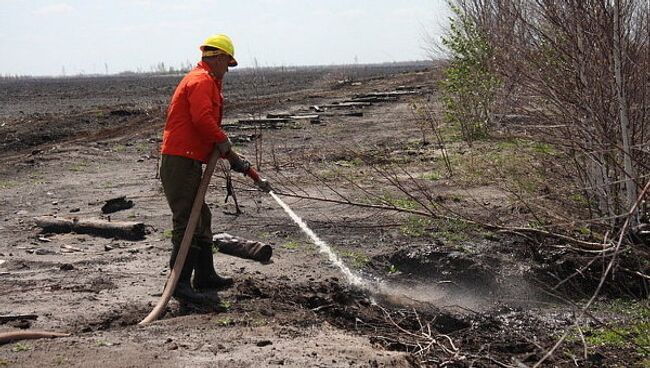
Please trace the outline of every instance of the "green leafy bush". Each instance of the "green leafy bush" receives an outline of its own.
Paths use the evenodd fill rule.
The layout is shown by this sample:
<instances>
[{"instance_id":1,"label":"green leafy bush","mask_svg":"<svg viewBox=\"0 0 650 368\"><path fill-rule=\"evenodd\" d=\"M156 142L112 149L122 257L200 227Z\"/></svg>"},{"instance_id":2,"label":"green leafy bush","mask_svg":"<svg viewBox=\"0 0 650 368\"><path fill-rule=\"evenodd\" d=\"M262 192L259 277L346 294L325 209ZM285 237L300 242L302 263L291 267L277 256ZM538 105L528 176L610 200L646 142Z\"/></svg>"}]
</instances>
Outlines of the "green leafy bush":
<instances>
[{"instance_id":1,"label":"green leafy bush","mask_svg":"<svg viewBox=\"0 0 650 368\"><path fill-rule=\"evenodd\" d=\"M493 57L493 50L474 22L457 7L450 4L451 8L455 15L450 20L449 32L443 37L442 42L451 54L451 60L444 72L444 77L441 82L442 100L445 110L445 121L460 128L463 139L471 146L473 141L484 138L488 136L491 120L491 107L495 99L496 90L502 83L490 69L490 62Z\"/></svg>"}]
</instances>

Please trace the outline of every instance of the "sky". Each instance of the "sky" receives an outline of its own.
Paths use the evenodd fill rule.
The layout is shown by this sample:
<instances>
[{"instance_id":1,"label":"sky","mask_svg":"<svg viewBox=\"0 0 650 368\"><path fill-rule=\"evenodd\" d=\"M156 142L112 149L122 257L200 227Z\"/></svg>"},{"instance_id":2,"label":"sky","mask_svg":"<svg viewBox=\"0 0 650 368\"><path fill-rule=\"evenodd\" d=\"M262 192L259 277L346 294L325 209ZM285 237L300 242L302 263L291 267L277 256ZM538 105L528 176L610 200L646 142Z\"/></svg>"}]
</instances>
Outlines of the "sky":
<instances>
[{"instance_id":1,"label":"sky","mask_svg":"<svg viewBox=\"0 0 650 368\"><path fill-rule=\"evenodd\" d=\"M427 59L427 38L441 35L449 14L445 0L242 0L217 1L197 0L98 0L0 0L0 75L62 75L118 73L124 71L150 71L153 66L162 62L169 67L193 64L201 57L198 47L210 34L225 33L233 39L236 57L241 67L355 64L419 60Z\"/></svg>"}]
</instances>

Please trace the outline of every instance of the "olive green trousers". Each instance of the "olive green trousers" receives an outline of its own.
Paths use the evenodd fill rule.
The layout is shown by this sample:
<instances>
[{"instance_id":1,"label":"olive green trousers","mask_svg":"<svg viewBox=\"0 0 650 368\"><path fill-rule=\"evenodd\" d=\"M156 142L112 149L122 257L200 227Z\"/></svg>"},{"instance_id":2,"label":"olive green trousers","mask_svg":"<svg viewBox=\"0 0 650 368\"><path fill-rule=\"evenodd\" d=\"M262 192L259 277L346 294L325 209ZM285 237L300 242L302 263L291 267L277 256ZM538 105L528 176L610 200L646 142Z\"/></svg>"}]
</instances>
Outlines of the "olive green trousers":
<instances>
[{"instance_id":1,"label":"olive green trousers","mask_svg":"<svg viewBox=\"0 0 650 368\"><path fill-rule=\"evenodd\" d=\"M160 167L160 176L165 196L172 212L172 220L173 224L172 237L172 243L176 246L180 245L188 223L193 203L200 184L202 173L202 162L185 157L163 154ZM204 201L202 207L198 223L193 236L192 247L197 248L212 246L212 236L211 225L212 215L209 208Z\"/></svg>"}]
</instances>

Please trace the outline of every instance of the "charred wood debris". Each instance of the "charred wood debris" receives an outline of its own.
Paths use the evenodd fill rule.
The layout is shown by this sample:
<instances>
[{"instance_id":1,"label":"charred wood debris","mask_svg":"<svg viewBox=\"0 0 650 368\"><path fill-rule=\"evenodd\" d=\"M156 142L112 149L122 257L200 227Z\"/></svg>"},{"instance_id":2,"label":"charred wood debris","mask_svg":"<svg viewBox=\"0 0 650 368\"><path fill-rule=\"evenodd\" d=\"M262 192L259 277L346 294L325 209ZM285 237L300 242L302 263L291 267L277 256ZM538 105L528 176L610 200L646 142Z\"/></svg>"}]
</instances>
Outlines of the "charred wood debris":
<instances>
[{"instance_id":1,"label":"charred wood debris","mask_svg":"<svg viewBox=\"0 0 650 368\"><path fill-rule=\"evenodd\" d=\"M268 113L263 117L255 117L239 119L234 122L222 125L225 130L231 132L236 132L265 129L300 128L300 123L307 121L313 125L323 124L323 118L335 116L362 117L364 113L363 109L373 106L374 104L396 102L405 96L421 95L427 91L429 86L425 85L417 85L415 86L399 86L391 91L379 91L353 95L353 96L323 104L307 106L294 111ZM233 142L238 143L250 142L257 138L257 134L236 134L230 133L230 137Z\"/></svg>"}]
</instances>

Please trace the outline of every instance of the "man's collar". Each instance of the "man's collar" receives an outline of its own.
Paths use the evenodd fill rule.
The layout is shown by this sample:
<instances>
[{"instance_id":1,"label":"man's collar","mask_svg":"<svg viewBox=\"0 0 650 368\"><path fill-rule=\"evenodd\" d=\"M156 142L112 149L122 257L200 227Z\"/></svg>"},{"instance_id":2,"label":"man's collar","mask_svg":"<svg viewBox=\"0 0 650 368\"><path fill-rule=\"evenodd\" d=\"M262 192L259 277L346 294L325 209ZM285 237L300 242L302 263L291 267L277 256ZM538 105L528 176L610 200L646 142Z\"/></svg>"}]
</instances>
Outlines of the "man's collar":
<instances>
[{"instance_id":1,"label":"man's collar","mask_svg":"<svg viewBox=\"0 0 650 368\"><path fill-rule=\"evenodd\" d=\"M221 82L221 80L215 77L209 65L206 63L202 61L198 61L200 62L197 65L197 67L204 70L211 76L214 81L220 84Z\"/></svg>"}]
</instances>

